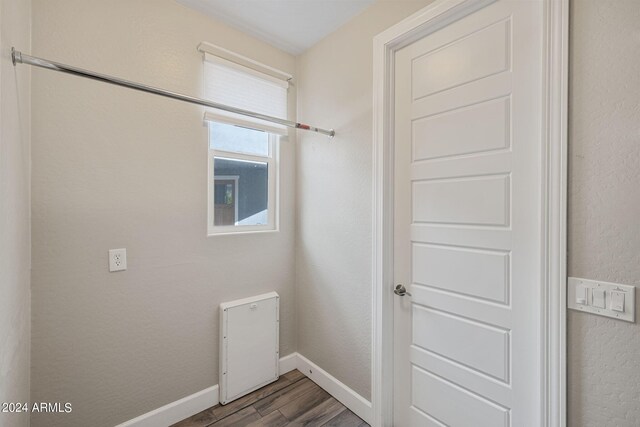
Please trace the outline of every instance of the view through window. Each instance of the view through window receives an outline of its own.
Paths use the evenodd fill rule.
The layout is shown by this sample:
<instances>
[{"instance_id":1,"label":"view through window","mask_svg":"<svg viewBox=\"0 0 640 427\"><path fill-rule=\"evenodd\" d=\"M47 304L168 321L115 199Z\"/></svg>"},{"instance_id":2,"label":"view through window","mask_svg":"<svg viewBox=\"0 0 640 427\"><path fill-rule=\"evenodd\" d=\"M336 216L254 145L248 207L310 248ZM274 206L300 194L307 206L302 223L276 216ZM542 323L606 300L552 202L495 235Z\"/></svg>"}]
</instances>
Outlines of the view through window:
<instances>
[{"instance_id":1,"label":"view through window","mask_svg":"<svg viewBox=\"0 0 640 427\"><path fill-rule=\"evenodd\" d=\"M213 181L210 208L213 212L210 219L213 232L246 231L275 228L275 176L274 141L276 137L263 131L214 122L210 122L210 176Z\"/></svg>"}]
</instances>

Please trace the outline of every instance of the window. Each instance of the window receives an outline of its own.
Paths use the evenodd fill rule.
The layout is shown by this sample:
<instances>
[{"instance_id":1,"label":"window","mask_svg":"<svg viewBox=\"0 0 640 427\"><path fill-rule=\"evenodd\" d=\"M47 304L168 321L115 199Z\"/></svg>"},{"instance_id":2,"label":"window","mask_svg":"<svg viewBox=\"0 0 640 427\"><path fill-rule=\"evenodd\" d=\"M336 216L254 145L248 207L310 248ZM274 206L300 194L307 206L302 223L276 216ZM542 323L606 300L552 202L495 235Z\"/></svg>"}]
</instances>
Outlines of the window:
<instances>
[{"instance_id":1,"label":"window","mask_svg":"<svg viewBox=\"0 0 640 427\"><path fill-rule=\"evenodd\" d=\"M209 130L209 234L236 232L277 230L277 205L278 157L277 136L263 131L215 122L210 122Z\"/></svg>"},{"instance_id":2,"label":"window","mask_svg":"<svg viewBox=\"0 0 640 427\"><path fill-rule=\"evenodd\" d=\"M280 136L286 135L286 127L274 123L217 110L210 110L204 114L209 126L208 234L268 231L278 229L278 146ZM288 82L210 54L205 52L205 97L215 102L263 114L286 119Z\"/></svg>"}]
</instances>

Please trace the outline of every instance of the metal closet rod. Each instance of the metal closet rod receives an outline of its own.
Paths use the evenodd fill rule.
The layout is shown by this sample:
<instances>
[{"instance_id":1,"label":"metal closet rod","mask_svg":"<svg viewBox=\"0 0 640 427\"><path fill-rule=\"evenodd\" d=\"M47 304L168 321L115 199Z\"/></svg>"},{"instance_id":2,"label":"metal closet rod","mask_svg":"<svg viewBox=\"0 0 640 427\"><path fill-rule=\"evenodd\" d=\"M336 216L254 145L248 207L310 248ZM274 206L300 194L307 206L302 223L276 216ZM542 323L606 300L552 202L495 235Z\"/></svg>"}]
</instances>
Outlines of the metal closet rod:
<instances>
[{"instance_id":1,"label":"metal closet rod","mask_svg":"<svg viewBox=\"0 0 640 427\"><path fill-rule=\"evenodd\" d=\"M71 66L28 55L16 50L12 46L12 61L14 66L19 63L26 64L83 77L162 96L178 100L208 107L283 125L288 127L310 131L326 135L332 138L335 134L334 129L329 130L279 118L213 102L203 99L174 92L94 72Z\"/></svg>"}]
</instances>

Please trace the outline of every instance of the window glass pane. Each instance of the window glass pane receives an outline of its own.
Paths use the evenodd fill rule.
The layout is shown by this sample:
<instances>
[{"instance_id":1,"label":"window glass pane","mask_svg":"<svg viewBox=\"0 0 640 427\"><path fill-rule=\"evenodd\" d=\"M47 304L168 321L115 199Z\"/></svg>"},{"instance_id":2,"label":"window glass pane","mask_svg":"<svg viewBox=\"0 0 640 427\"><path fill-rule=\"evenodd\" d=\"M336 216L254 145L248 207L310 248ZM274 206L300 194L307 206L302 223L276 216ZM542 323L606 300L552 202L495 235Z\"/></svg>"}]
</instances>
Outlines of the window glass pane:
<instances>
[{"instance_id":1,"label":"window glass pane","mask_svg":"<svg viewBox=\"0 0 640 427\"><path fill-rule=\"evenodd\" d=\"M239 226L250 225L268 225L268 163L256 162L214 157L214 226L226 226L235 225Z\"/></svg>"},{"instance_id":2,"label":"window glass pane","mask_svg":"<svg viewBox=\"0 0 640 427\"><path fill-rule=\"evenodd\" d=\"M252 155L269 156L269 134L263 131L251 129L215 122L211 122L209 126L210 130L210 149L243 153Z\"/></svg>"}]
</instances>

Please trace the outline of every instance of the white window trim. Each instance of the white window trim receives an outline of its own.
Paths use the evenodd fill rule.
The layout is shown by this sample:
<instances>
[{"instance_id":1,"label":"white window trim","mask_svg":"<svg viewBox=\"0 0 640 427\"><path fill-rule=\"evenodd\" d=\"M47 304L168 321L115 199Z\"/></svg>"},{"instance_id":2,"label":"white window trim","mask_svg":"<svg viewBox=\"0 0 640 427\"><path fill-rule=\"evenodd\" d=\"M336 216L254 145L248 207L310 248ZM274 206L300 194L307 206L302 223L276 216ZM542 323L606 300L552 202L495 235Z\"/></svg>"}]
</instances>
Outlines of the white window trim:
<instances>
[{"instance_id":1,"label":"white window trim","mask_svg":"<svg viewBox=\"0 0 640 427\"><path fill-rule=\"evenodd\" d=\"M279 213L280 209L279 202L279 137L273 134L269 134L269 156L254 155L213 149L209 147L208 160L208 183L207 187L208 201L208 236L254 233L275 232L279 232ZM215 157L220 157L229 159L255 162L266 163L268 168L268 194L267 199L268 219L268 223L264 225L220 226L214 226L214 181L216 177L215 173L214 162ZM239 186L236 186L236 191L239 192ZM208 143L211 144L209 135Z\"/></svg>"}]
</instances>

